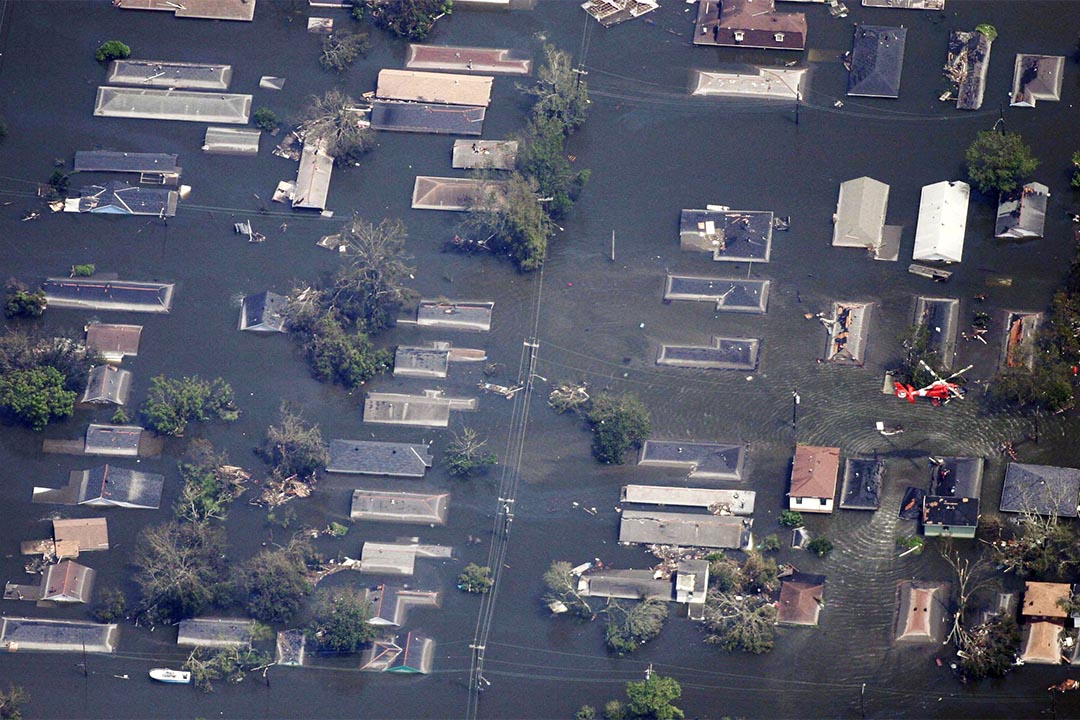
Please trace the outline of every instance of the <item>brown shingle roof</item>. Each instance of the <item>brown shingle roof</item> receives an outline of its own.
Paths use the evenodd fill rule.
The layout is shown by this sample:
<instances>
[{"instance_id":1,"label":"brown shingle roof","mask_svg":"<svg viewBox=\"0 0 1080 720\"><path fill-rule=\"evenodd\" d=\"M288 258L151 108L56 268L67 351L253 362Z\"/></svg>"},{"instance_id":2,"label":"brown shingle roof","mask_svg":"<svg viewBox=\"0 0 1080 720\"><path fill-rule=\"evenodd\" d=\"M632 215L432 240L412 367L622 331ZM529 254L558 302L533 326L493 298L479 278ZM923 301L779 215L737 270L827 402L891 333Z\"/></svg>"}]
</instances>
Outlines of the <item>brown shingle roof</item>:
<instances>
[{"instance_id":1,"label":"brown shingle roof","mask_svg":"<svg viewBox=\"0 0 1080 720\"><path fill-rule=\"evenodd\" d=\"M820 576L798 575L794 578L782 582L778 605L777 622L784 624L817 625L822 603L824 584L824 578Z\"/></svg>"},{"instance_id":2,"label":"brown shingle roof","mask_svg":"<svg viewBox=\"0 0 1080 720\"><path fill-rule=\"evenodd\" d=\"M797 446L792 467L790 497L829 498L834 497L838 476L840 457L840 449L835 447L805 446Z\"/></svg>"},{"instance_id":3,"label":"brown shingle roof","mask_svg":"<svg viewBox=\"0 0 1080 720\"><path fill-rule=\"evenodd\" d=\"M1052 617L1063 618L1067 617L1066 610L1059 604L1059 600L1069 600L1071 593L1070 585L1065 583L1033 582L1028 581L1026 585L1022 610L1022 615L1034 617Z\"/></svg>"}]
</instances>

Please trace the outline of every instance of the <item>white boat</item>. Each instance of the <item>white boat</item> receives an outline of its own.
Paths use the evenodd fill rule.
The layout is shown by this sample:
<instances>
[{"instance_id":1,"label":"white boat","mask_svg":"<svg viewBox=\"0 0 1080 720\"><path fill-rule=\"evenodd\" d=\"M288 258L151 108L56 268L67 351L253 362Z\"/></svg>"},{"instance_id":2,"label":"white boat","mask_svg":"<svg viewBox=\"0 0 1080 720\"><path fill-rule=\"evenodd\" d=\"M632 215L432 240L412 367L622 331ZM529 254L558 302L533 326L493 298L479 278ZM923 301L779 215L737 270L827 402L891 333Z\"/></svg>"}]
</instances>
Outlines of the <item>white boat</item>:
<instances>
[{"instance_id":1,"label":"white boat","mask_svg":"<svg viewBox=\"0 0 1080 720\"><path fill-rule=\"evenodd\" d=\"M191 673L186 671L181 671L163 668L156 668L149 671L150 678L159 682L175 684L189 684L191 681Z\"/></svg>"}]
</instances>

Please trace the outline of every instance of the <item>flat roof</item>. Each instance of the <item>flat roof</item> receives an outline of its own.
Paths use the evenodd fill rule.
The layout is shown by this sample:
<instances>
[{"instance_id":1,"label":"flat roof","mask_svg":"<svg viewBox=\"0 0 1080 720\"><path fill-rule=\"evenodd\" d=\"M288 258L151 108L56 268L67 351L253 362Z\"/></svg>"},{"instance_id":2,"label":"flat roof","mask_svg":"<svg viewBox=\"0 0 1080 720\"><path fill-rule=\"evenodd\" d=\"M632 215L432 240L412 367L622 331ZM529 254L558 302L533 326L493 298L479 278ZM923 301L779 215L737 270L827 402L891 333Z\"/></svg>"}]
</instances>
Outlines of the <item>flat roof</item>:
<instances>
[{"instance_id":1,"label":"flat roof","mask_svg":"<svg viewBox=\"0 0 1080 720\"><path fill-rule=\"evenodd\" d=\"M297 178L293 193L292 208L325 210L333 168L334 158L314 145L304 144L300 159Z\"/></svg>"},{"instance_id":2,"label":"flat roof","mask_svg":"<svg viewBox=\"0 0 1080 720\"><path fill-rule=\"evenodd\" d=\"M214 64L126 59L110 61L106 78L108 84L122 84L155 87L215 90L224 90L228 88L232 75L232 66L225 64Z\"/></svg>"},{"instance_id":3,"label":"flat roof","mask_svg":"<svg viewBox=\"0 0 1080 720\"><path fill-rule=\"evenodd\" d=\"M72 652L81 651L100 653L110 653L114 652L119 633L118 625L18 617L2 617L0 621L0 647L10 652L31 650Z\"/></svg>"},{"instance_id":4,"label":"flat roof","mask_svg":"<svg viewBox=\"0 0 1080 720\"><path fill-rule=\"evenodd\" d=\"M774 214L770 211L740 211L704 209L682 209L680 219L680 244L682 250L693 250L711 253L715 261L745 262L768 262L771 252L771 244L774 226Z\"/></svg>"},{"instance_id":5,"label":"flat roof","mask_svg":"<svg viewBox=\"0 0 1080 720\"><path fill-rule=\"evenodd\" d=\"M184 646L209 647L242 647L250 644L255 627L255 621L248 619L214 618L192 618L180 621L178 629L177 644Z\"/></svg>"},{"instance_id":6,"label":"flat roof","mask_svg":"<svg viewBox=\"0 0 1080 720\"><path fill-rule=\"evenodd\" d=\"M839 470L840 448L834 447L800 445L795 448L789 495L793 497L832 499L835 494Z\"/></svg>"},{"instance_id":7,"label":"flat roof","mask_svg":"<svg viewBox=\"0 0 1080 720\"><path fill-rule=\"evenodd\" d=\"M735 370L757 370L760 340L756 338L744 338L714 337L712 345L706 346L674 345L661 344L656 364L684 367Z\"/></svg>"},{"instance_id":8,"label":"flat roof","mask_svg":"<svg viewBox=\"0 0 1080 720\"><path fill-rule=\"evenodd\" d=\"M621 517L619 543L676 545L683 547L703 547L741 549L747 547L750 541L750 519L740 517L651 511L624 510Z\"/></svg>"},{"instance_id":9,"label":"flat roof","mask_svg":"<svg viewBox=\"0 0 1080 720\"><path fill-rule=\"evenodd\" d=\"M209 123L248 124L252 100L252 96L248 94L211 93L143 88L102 86L98 88L94 116L144 119L173 120Z\"/></svg>"},{"instance_id":10,"label":"flat roof","mask_svg":"<svg viewBox=\"0 0 1080 720\"><path fill-rule=\"evenodd\" d=\"M487 107L490 102L493 78L489 76L482 76L446 73L437 73L385 68L379 71L376 95L380 99L481 107Z\"/></svg>"},{"instance_id":11,"label":"flat roof","mask_svg":"<svg viewBox=\"0 0 1080 720\"><path fill-rule=\"evenodd\" d=\"M688 470L690 478L742 481L746 448L745 444L734 444L703 442L688 440L663 440L649 439L643 443L638 465L672 467Z\"/></svg>"},{"instance_id":12,"label":"flat roof","mask_svg":"<svg viewBox=\"0 0 1080 720\"><path fill-rule=\"evenodd\" d=\"M623 485L621 493L621 502L628 503L706 508L715 513L745 516L750 516L754 513L755 491L740 490L638 485Z\"/></svg>"},{"instance_id":13,"label":"flat roof","mask_svg":"<svg viewBox=\"0 0 1080 720\"><path fill-rule=\"evenodd\" d=\"M212 154L228 154L253 155L258 153L262 131L258 129L246 128L214 127L207 127L202 151Z\"/></svg>"},{"instance_id":14,"label":"flat roof","mask_svg":"<svg viewBox=\"0 0 1080 720\"><path fill-rule=\"evenodd\" d=\"M872 303L846 302L834 302L832 308L832 323L829 327L825 357L826 361L837 364L861 366L865 359L865 352L868 336L868 326L872 307Z\"/></svg>"},{"instance_id":15,"label":"flat roof","mask_svg":"<svg viewBox=\"0 0 1080 720\"><path fill-rule=\"evenodd\" d=\"M252 21L257 0L185 0L181 3L174 0L114 0L114 6L123 9L168 11L174 13L175 17L184 18L244 21Z\"/></svg>"},{"instance_id":16,"label":"flat roof","mask_svg":"<svg viewBox=\"0 0 1080 720\"><path fill-rule=\"evenodd\" d=\"M420 44L409 44L404 68L414 70L452 70L460 72L518 75L530 75L532 67L532 62L527 53L520 53L512 49L457 46L443 46Z\"/></svg>"},{"instance_id":17,"label":"flat roof","mask_svg":"<svg viewBox=\"0 0 1080 720\"><path fill-rule=\"evenodd\" d=\"M168 313L171 308L174 285L167 283L124 281L106 281L89 278L49 278L43 285L49 307L57 307L159 313Z\"/></svg>"},{"instance_id":18,"label":"flat roof","mask_svg":"<svg viewBox=\"0 0 1080 720\"><path fill-rule=\"evenodd\" d=\"M880 507L881 495L885 477L886 465L884 460L876 458L846 458L844 476L841 494L840 507L845 509L866 510L876 510Z\"/></svg>"},{"instance_id":19,"label":"flat roof","mask_svg":"<svg viewBox=\"0 0 1080 720\"><path fill-rule=\"evenodd\" d=\"M357 489L353 492L350 516L352 520L364 520L380 522L391 522L444 525L446 521L449 493L420 493Z\"/></svg>"},{"instance_id":20,"label":"flat roof","mask_svg":"<svg viewBox=\"0 0 1080 720\"><path fill-rule=\"evenodd\" d=\"M893 98L899 97L907 30L903 27L896 27L862 24L855 26L847 89L847 94L851 96Z\"/></svg>"},{"instance_id":21,"label":"flat roof","mask_svg":"<svg viewBox=\"0 0 1080 720\"><path fill-rule=\"evenodd\" d=\"M685 300L714 302L716 312L733 312L766 313L771 284L771 280L751 280L735 278L723 278L671 275L666 275L664 300Z\"/></svg>"},{"instance_id":22,"label":"flat roof","mask_svg":"<svg viewBox=\"0 0 1080 720\"><path fill-rule=\"evenodd\" d=\"M518 141L506 140L477 140L459 139L454 141L452 152L452 167L456 169L492 169L511 170L515 167L519 145Z\"/></svg>"},{"instance_id":23,"label":"flat roof","mask_svg":"<svg viewBox=\"0 0 1080 720\"><path fill-rule=\"evenodd\" d=\"M472 330L485 332L490 331L494 302L478 301L463 301L422 299L418 305L417 324L424 327L437 327L449 329Z\"/></svg>"},{"instance_id":24,"label":"flat roof","mask_svg":"<svg viewBox=\"0 0 1080 720\"><path fill-rule=\"evenodd\" d=\"M456 211L463 212L476 208L500 205L500 196L505 194L507 183L503 181L471 178L416 176L412 197L412 209Z\"/></svg>"},{"instance_id":25,"label":"flat roof","mask_svg":"<svg viewBox=\"0 0 1080 720\"><path fill-rule=\"evenodd\" d=\"M378 100L373 103L371 114L371 127L376 130L478 136L482 133L487 108L480 106L452 106L429 103L418 103Z\"/></svg>"},{"instance_id":26,"label":"flat roof","mask_svg":"<svg viewBox=\"0 0 1080 720\"><path fill-rule=\"evenodd\" d=\"M731 72L695 71L691 94L701 96L746 97L792 101L801 98L803 93L802 87L806 72L806 68L777 68L757 67L751 72Z\"/></svg>"},{"instance_id":27,"label":"flat roof","mask_svg":"<svg viewBox=\"0 0 1080 720\"><path fill-rule=\"evenodd\" d=\"M99 323L95 322L86 326L86 341L88 347L102 354L105 359L117 361L126 356L137 356L141 338L142 326L136 325Z\"/></svg>"},{"instance_id":28,"label":"flat roof","mask_svg":"<svg viewBox=\"0 0 1080 720\"><path fill-rule=\"evenodd\" d=\"M387 475L399 477L423 477L427 469L431 467L433 462L430 445L422 444L369 441L357 441L334 439L329 442L329 460L325 471L339 473Z\"/></svg>"},{"instance_id":29,"label":"flat roof","mask_svg":"<svg viewBox=\"0 0 1080 720\"><path fill-rule=\"evenodd\" d=\"M1071 518L1077 517L1080 498L1080 469L1073 468L1012 462L1008 464L999 509L1004 512L1035 512L1042 515L1054 515Z\"/></svg>"}]
</instances>

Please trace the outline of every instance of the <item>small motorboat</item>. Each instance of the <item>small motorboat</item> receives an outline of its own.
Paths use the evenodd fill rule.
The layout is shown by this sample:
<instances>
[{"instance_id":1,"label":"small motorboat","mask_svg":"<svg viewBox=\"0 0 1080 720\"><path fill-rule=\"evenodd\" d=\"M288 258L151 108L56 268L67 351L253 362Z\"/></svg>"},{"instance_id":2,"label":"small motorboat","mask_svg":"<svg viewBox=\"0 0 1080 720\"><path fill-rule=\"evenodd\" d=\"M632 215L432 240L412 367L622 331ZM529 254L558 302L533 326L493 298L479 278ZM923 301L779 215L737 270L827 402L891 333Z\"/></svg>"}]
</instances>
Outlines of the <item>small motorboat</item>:
<instances>
[{"instance_id":1,"label":"small motorboat","mask_svg":"<svg viewBox=\"0 0 1080 720\"><path fill-rule=\"evenodd\" d=\"M174 684L189 684L191 681L191 672L162 668L156 668L149 671L150 678L160 682Z\"/></svg>"}]
</instances>

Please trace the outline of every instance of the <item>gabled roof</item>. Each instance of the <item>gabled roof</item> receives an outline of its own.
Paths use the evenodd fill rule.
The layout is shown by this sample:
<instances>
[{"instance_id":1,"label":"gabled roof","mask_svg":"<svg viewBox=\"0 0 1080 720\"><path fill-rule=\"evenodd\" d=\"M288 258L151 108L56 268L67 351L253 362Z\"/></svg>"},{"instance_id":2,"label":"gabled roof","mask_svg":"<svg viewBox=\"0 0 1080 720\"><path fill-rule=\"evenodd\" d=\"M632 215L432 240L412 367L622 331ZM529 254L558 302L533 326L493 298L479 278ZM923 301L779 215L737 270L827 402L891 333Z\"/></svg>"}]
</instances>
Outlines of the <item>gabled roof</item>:
<instances>
[{"instance_id":1,"label":"gabled roof","mask_svg":"<svg viewBox=\"0 0 1080 720\"><path fill-rule=\"evenodd\" d=\"M855 247L877 249L881 244L887 209L890 186L873 178L864 176L841 183L834 225L832 245L838 247Z\"/></svg>"},{"instance_id":2,"label":"gabled roof","mask_svg":"<svg viewBox=\"0 0 1080 720\"><path fill-rule=\"evenodd\" d=\"M251 110L252 96L248 94L235 94L148 88L102 86L98 88L94 116L187 121L204 123L247 124Z\"/></svg>"},{"instance_id":3,"label":"gabled roof","mask_svg":"<svg viewBox=\"0 0 1080 720\"><path fill-rule=\"evenodd\" d=\"M431 638L420 636L411 632L407 635L401 651L391 662L385 671L392 672L414 674L426 674L431 671L435 646L435 641Z\"/></svg>"},{"instance_id":4,"label":"gabled roof","mask_svg":"<svg viewBox=\"0 0 1080 720\"><path fill-rule=\"evenodd\" d=\"M531 73L532 61L526 53L504 48L492 48L457 46L444 46L409 43L404 68L424 70L452 70L460 72L470 72L521 75L527 75Z\"/></svg>"},{"instance_id":5,"label":"gabled roof","mask_svg":"<svg viewBox=\"0 0 1080 720\"><path fill-rule=\"evenodd\" d=\"M840 448L834 447L811 446L799 445L795 451L792 470L790 496L795 497L832 499L835 495L840 463Z\"/></svg>"},{"instance_id":6,"label":"gabled roof","mask_svg":"<svg viewBox=\"0 0 1080 720\"><path fill-rule=\"evenodd\" d=\"M393 372L395 376L446 377L448 372L451 350L448 344L443 343L441 347L420 347L400 346L396 349Z\"/></svg>"},{"instance_id":7,"label":"gabled roof","mask_svg":"<svg viewBox=\"0 0 1080 720\"><path fill-rule=\"evenodd\" d=\"M106 79L108 84L125 84L143 87L156 87L210 90L224 90L228 88L232 75L231 65L127 59L110 62Z\"/></svg>"},{"instance_id":8,"label":"gabled roof","mask_svg":"<svg viewBox=\"0 0 1080 720\"><path fill-rule=\"evenodd\" d=\"M773 49L804 50L806 41L807 24L804 13L776 13L774 0L700 0L699 9L693 40L694 44Z\"/></svg>"},{"instance_id":9,"label":"gabled roof","mask_svg":"<svg viewBox=\"0 0 1080 720\"><path fill-rule=\"evenodd\" d=\"M488 208L503 205L507 187L507 181L472 178L425 176L416 176L412 197L412 209L440 210L462 212L481 207Z\"/></svg>"},{"instance_id":10,"label":"gabled roof","mask_svg":"<svg viewBox=\"0 0 1080 720\"><path fill-rule=\"evenodd\" d=\"M963 252L970 188L969 184L959 181L943 181L922 187L913 260L960 262Z\"/></svg>"},{"instance_id":11,"label":"gabled roof","mask_svg":"<svg viewBox=\"0 0 1080 720\"><path fill-rule=\"evenodd\" d=\"M119 180L102 185L92 185L81 189L79 198L67 200L64 211L81 213L171 217L175 215L179 197L177 191L136 186L132 186Z\"/></svg>"},{"instance_id":12,"label":"gabled roof","mask_svg":"<svg viewBox=\"0 0 1080 720\"><path fill-rule=\"evenodd\" d=\"M325 210L334 163L335 159L319 147L305 143L301 154L297 177L292 197L292 208Z\"/></svg>"},{"instance_id":13,"label":"gabled roof","mask_svg":"<svg viewBox=\"0 0 1080 720\"><path fill-rule=\"evenodd\" d=\"M1021 614L1028 617L1061 618L1069 617L1066 609L1059 603L1070 600L1072 593L1071 586L1067 583L1043 582L1027 581L1025 585Z\"/></svg>"},{"instance_id":14,"label":"gabled roof","mask_svg":"<svg viewBox=\"0 0 1080 720\"><path fill-rule=\"evenodd\" d=\"M112 365L99 365L91 369L88 374L87 384L81 399L83 403L115 404L121 406L125 405L130 395L132 372L118 368Z\"/></svg>"},{"instance_id":15,"label":"gabled roof","mask_svg":"<svg viewBox=\"0 0 1080 720\"><path fill-rule=\"evenodd\" d=\"M897 98L899 94L906 38L906 28L871 25L859 25L855 27L847 94L853 96Z\"/></svg>"},{"instance_id":16,"label":"gabled roof","mask_svg":"<svg viewBox=\"0 0 1080 720\"><path fill-rule=\"evenodd\" d=\"M1004 512L1035 512L1041 515L1053 515L1072 518L1077 517L1080 498L1080 469L1073 468L1019 463L1014 462L1008 464L999 509Z\"/></svg>"},{"instance_id":17,"label":"gabled roof","mask_svg":"<svg viewBox=\"0 0 1080 720\"><path fill-rule=\"evenodd\" d=\"M70 519L53 519L53 536L56 543L76 543L79 552L102 551L109 549L107 519L103 517L96 518Z\"/></svg>"},{"instance_id":18,"label":"gabled roof","mask_svg":"<svg viewBox=\"0 0 1080 720\"><path fill-rule=\"evenodd\" d=\"M782 581L778 605L777 620L778 624L787 624L817 626L823 599L825 576L797 573Z\"/></svg>"},{"instance_id":19,"label":"gabled roof","mask_svg":"<svg viewBox=\"0 0 1080 720\"><path fill-rule=\"evenodd\" d=\"M239 329L256 332L285 332L285 311L288 305L287 296L267 291L262 293L246 296L242 301L239 325Z\"/></svg>"},{"instance_id":20,"label":"gabled roof","mask_svg":"<svg viewBox=\"0 0 1080 720\"><path fill-rule=\"evenodd\" d=\"M15 617L2 617L0 621L0 647L12 652L26 650L110 653L114 652L119 633L117 624L99 624L95 623Z\"/></svg>"},{"instance_id":21,"label":"gabled roof","mask_svg":"<svg viewBox=\"0 0 1080 720\"><path fill-rule=\"evenodd\" d=\"M159 508L164 482L164 475L141 472L106 464L77 473L83 477L77 504L101 506L114 506L148 509L155 509Z\"/></svg>"},{"instance_id":22,"label":"gabled roof","mask_svg":"<svg viewBox=\"0 0 1080 720\"><path fill-rule=\"evenodd\" d=\"M89 601L96 572L92 569L69 560L64 560L48 567L43 577L41 599L47 601L79 603L84 603Z\"/></svg>"},{"instance_id":23,"label":"gabled roof","mask_svg":"<svg viewBox=\"0 0 1080 720\"><path fill-rule=\"evenodd\" d=\"M623 486L621 493L621 501L625 503L705 508L716 514L726 514L748 516L753 514L756 495L755 491L668 486L638 485L632 484Z\"/></svg>"},{"instance_id":24,"label":"gabled roof","mask_svg":"<svg viewBox=\"0 0 1080 720\"><path fill-rule=\"evenodd\" d=\"M1003 196L998 206L995 236L999 238L1036 238L1043 237L1049 193L1049 188L1041 183L1031 182L1014 192Z\"/></svg>"},{"instance_id":25,"label":"gabled roof","mask_svg":"<svg viewBox=\"0 0 1080 720\"><path fill-rule=\"evenodd\" d=\"M1026 663L1059 665L1063 660L1061 638L1064 628L1061 624L1047 621L1037 621L1025 625L1023 632L1023 642L1020 652L1020 658Z\"/></svg>"},{"instance_id":26,"label":"gabled roof","mask_svg":"<svg viewBox=\"0 0 1080 720\"><path fill-rule=\"evenodd\" d=\"M329 460L326 468L326 472L383 475L421 478L433 463L430 445L420 444L368 441L355 441L335 439L329 442Z\"/></svg>"},{"instance_id":27,"label":"gabled roof","mask_svg":"<svg viewBox=\"0 0 1080 720\"><path fill-rule=\"evenodd\" d=\"M896 642L907 643L940 643L943 638L946 625L949 583L906 580L898 583L898 605L894 636Z\"/></svg>"},{"instance_id":28,"label":"gabled roof","mask_svg":"<svg viewBox=\"0 0 1080 720\"><path fill-rule=\"evenodd\" d=\"M477 168L510 170L514 169L519 145L517 141L475 140L459 139L454 142L452 153L452 167L459 169L473 169Z\"/></svg>"}]
</instances>

